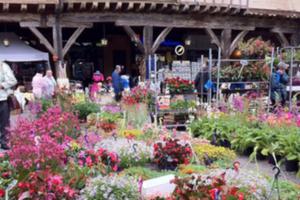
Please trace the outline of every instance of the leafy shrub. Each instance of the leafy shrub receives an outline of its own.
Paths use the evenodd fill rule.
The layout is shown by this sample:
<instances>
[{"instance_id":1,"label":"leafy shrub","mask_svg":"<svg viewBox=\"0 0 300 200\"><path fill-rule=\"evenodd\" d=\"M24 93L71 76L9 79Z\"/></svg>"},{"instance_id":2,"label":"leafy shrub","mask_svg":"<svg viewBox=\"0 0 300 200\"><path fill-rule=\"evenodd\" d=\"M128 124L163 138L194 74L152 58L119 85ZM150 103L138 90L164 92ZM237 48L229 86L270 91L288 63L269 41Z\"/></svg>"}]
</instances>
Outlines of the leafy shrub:
<instances>
[{"instance_id":1,"label":"leafy shrub","mask_svg":"<svg viewBox=\"0 0 300 200\"><path fill-rule=\"evenodd\" d=\"M90 102L81 102L74 105L74 112L78 114L79 119L84 120L86 120L88 115L92 113L96 113L100 111L100 109L98 105L94 103Z\"/></svg>"}]
</instances>

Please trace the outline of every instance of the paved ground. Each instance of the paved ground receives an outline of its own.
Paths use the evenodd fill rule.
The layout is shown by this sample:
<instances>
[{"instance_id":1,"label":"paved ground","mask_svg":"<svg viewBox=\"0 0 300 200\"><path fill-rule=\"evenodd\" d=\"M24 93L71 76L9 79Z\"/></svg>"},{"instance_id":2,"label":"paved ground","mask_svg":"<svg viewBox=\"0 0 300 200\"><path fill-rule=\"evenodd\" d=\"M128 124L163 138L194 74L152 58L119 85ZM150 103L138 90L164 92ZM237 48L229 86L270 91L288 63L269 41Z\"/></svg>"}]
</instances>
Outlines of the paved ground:
<instances>
[{"instance_id":1,"label":"paved ground","mask_svg":"<svg viewBox=\"0 0 300 200\"><path fill-rule=\"evenodd\" d=\"M240 156L239 155L238 160L241 164L241 168L246 169L248 169L254 171L258 171L260 174L265 175L272 177L274 176L274 171L272 170L274 166L270 164L265 160L261 161L257 161L257 163L253 162L249 162L249 161L248 157L244 156ZM285 171L284 166L281 167L282 172L280 176L280 179L283 180L288 180L293 182L297 184L300 184L300 178L298 178L296 177L296 173L290 172Z\"/></svg>"}]
</instances>

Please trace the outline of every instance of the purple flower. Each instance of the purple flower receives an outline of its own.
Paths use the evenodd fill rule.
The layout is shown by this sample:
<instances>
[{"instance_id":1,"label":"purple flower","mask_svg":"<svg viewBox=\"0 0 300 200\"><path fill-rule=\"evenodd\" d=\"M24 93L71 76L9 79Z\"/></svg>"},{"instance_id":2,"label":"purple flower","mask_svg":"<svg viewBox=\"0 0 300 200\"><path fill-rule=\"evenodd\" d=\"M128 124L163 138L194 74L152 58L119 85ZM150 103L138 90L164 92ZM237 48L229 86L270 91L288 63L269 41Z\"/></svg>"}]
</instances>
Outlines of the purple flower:
<instances>
[{"instance_id":1,"label":"purple flower","mask_svg":"<svg viewBox=\"0 0 300 200\"><path fill-rule=\"evenodd\" d=\"M244 108L244 105L242 97L234 97L233 100L233 105L234 109L238 110L239 112L243 112Z\"/></svg>"}]
</instances>

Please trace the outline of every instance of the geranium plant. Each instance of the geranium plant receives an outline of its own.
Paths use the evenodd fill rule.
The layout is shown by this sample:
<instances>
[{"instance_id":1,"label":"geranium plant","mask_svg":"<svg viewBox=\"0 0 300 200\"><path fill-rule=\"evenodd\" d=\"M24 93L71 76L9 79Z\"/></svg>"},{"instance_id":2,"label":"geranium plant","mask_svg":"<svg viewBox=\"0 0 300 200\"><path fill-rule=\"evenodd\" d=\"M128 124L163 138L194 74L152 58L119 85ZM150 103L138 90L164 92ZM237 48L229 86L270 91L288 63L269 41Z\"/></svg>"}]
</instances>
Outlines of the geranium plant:
<instances>
[{"instance_id":1,"label":"geranium plant","mask_svg":"<svg viewBox=\"0 0 300 200\"><path fill-rule=\"evenodd\" d=\"M132 105L142 103L148 104L151 103L153 93L154 92L149 89L150 87L148 84L144 86L140 86L140 85L133 88L129 93L125 93L122 98L122 103L126 105Z\"/></svg>"},{"instance_id":2,"label":"geranium plant","mask_svg":"<svg viewBox=\"0 0 300 200\"><path fill-rule=\"evenodd\" d=\"M185 143L185 144L180 142L180 140L171 138L165 138L163 141L155 143L154 146L154 161L158 166L159 168L164 169L169 169L174 170L178 165L183 164L189 164L192 157L192 150L189 144Z\"/></svg>"},{"instance_id":3,"label":"geranium plant","mask_svg":"<svg viewBox=\"0 0 300 200\"><path fill-rule=\"evenodd\" d=\"M165 80L166 83L169 88L171 94L177 94L192 93L194 89L194 85L193 81L191 81L179 78L180 77L175 77L177 78L169 78Z\"/></svg>"},{"instance_id":4,"label":"geranium plant","mask_svg":"<svg viewBox=\"0 0 300 200\"><path fill-rule=\"evenodd\" d=\"M19 199L26 199L24 198L33 199L61 199L70 200L75 198L76 192L75 190L71 188L63 182L63 178L62 176L58 174L54 174L47 170L43 170L39 171L36 171L29 174L27 178L23 181L18 183L15 193L19 194Z\"/></svg>"}]
</instances>

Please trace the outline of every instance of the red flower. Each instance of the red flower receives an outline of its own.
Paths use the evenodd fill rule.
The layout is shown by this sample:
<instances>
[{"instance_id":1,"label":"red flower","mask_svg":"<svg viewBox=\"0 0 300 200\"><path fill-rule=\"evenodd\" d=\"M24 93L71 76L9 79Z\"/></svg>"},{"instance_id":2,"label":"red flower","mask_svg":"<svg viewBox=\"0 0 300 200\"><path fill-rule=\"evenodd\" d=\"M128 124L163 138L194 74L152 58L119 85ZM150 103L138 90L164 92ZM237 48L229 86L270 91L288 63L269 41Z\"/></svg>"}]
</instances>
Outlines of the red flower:
<instances>
[{"instance_id":1,"label":"red flower","mask_svg":"<svg viewBox=\"0 0 300 200\"><path fill-rule=\"evenodd\" d=\"M10 177L11 173L9 172L6 172L2 173L1 177L4 179L8 179Z\"/></svg>"},{"instance_id":2,"label":"red flower","mask_svg":"<svg viewBox=\"0 0 300 200\"><path fill-rule=\"evenodd\" d=\"M1 189L0 190L0 197L4 197L5 193L5 190Z\"/></svg>"}]
</instances>

